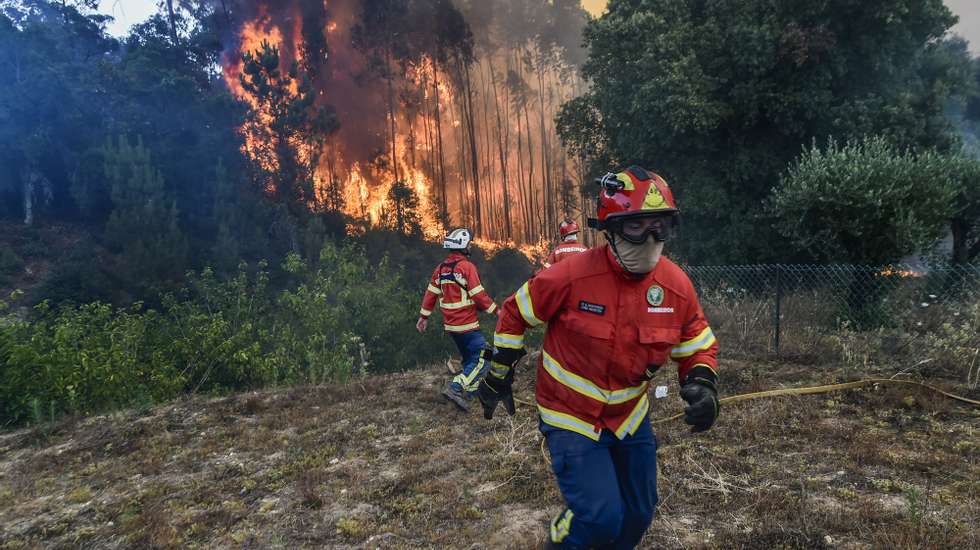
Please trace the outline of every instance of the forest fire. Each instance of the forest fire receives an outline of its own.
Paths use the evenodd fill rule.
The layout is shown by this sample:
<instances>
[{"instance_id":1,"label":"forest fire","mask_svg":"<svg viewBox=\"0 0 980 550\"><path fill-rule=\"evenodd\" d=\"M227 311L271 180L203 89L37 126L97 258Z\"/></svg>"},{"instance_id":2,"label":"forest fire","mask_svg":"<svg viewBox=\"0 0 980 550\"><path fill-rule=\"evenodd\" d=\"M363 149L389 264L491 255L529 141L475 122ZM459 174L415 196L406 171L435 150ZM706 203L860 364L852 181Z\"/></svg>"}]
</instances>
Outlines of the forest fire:
<instances>
[{"instance_id":1,"label":"forest fire","mask_svg":"<svg viewBox=\"0 0 980 550\"><path fill-rule=\"evenodd\" d=\"M579 85L570 52L549 28L528 28L523 34L510 32L508 41L490 45L490 36L503 37L498 26L515 14L500 13L480 20L480 29L470 26L471 14L461 12L446 0L382 4L350 0L250 0L238 5L236 31L223 56L223 75L229 90L251 108L242 129L245 153L263 173L266 191L288 195L315 210L340 210L352 218L397 231L438 238L446 224L467 224L486 242L536 243L550 239L559 218L580 216L576 186L580 170L563 152L553 122L558 108ZM284 193L284 173L309 182L308 189ZM507 6L512 10L546 10L548 2L532 0ZM563 30L576 43L579 28ZM577 4L571 15L586 19Z\"/></svg>"}]
</instances>

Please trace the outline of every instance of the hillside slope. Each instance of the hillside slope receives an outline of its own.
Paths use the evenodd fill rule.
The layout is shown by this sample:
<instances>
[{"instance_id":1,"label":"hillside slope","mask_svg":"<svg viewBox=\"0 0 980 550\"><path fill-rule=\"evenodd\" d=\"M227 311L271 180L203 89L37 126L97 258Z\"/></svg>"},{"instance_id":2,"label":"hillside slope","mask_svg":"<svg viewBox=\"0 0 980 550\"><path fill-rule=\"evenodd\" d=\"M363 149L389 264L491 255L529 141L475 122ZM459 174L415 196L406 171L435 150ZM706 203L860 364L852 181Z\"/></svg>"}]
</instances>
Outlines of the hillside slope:
<instances>
[{"instance_id":1,"label":"hillside slope","mask_svg":"<svg viewBox=\"0 0 980 550\"><path fill-rule=\"evenodd\" d=\"M0 433L0 548L60 547L415 548L535 548L542 544L546 523L560 509L560 496L542 455L533 408L520 405L517 417L484 421L476 406L467 416L457 412L437 396L447 373L434 369L365 379L346 385L284 389L216 398L197 397L146 410L133 410L41 428ZM980 413L925 394L881 387L839 394L754 401L726 407L715 430L693 437L680 421L655 426L660 440L660 511L643 544L650 547L980 547ZM812 370L783 366L727 362L726 394L807 382ZM655 414L662 418L682 407L673 385L669 397L656 402ZM531 377L525 369L518 376L520 400L532 401Z\"/></svg>"}]
</instances>

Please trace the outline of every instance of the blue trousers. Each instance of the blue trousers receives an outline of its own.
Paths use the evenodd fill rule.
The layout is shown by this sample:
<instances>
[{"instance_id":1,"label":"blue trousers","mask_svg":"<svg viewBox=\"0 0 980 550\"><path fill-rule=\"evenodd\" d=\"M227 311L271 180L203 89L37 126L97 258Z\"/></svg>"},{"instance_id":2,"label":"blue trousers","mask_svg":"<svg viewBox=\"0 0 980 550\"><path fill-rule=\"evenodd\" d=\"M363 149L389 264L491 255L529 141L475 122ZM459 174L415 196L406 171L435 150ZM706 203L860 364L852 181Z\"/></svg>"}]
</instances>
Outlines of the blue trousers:
<instances>
[{"instance_id":1,"label":"blue trousers","mask_svg":"<svg viewBox=\"0 0 980 550\"><path fill-rule=\"evenodd\" d=\"M478 389L479 384L489 367L489 362L484 360L482 353L487 344L480 329L471 332L461 333L449 333L457 346L462 357L462 372L454 378L451 384L457 389L470 394Z\"/></svg>"},{"instance_id":2,"label":"blue trousers","mask_svg":"<svg viewBox=\"0 0 980 550\"><path fill-rule=\"evenodd\" d=\"M657 442L648 419L644 418L634 435L619 440L610 430L603 430L598 442L577 433L541 423L540 428L546 439L551 455L552 468L567 506L552 522L550 530L551 541L562 549L604 548L615 549L633 549L639 543L653 519L658 498L656 484L656 458Z\"/></svg>"}]
</instances>

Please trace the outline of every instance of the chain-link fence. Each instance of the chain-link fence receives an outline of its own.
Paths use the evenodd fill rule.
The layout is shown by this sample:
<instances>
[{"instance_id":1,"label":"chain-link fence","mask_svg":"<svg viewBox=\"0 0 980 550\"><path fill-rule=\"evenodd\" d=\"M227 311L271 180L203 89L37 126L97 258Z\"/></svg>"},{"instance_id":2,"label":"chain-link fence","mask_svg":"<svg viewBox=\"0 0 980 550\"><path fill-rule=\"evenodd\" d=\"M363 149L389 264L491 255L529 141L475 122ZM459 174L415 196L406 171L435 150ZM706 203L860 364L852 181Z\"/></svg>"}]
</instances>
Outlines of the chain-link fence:
<instances>
[{"instance_id":1,"label":"chain-link fence","mask_svg":"<svg viewBox=\"0 0 980 550\"><path fill-rule=\"evenodd\" d=\"M944 363L952 356L968 370L970 379L980 377L980 350L980 266L947 266L916 269L908 266L873 267L846 265L754 265L750 266L690 266L686 269L699 293L704 310L726 353L744 356L776 355L813 362L875 362L885 358L915 362Z\"/></svg>"}]
</instances>

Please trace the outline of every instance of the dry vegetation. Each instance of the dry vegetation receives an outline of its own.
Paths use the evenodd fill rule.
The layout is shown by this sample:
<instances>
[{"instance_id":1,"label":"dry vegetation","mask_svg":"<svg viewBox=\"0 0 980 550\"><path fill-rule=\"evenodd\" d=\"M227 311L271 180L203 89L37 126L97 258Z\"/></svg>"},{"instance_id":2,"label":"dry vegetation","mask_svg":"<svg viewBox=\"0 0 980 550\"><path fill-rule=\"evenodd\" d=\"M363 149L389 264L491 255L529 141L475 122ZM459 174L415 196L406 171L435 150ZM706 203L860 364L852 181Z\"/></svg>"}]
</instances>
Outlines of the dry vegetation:
<instances>
[{"instance_id":1,"label":"dry vegetation","mask_svg":"<svg viewBox=\"0 0 980 550\"><path fill-rule=\"evenodd\" d=\"M437 397L446 372L432 369L332 386L287 389L215 399L198 397L151 409L131 411L0 434L0 548L66 547L417 548L536 548L543 542L545 524L560 507L560 496L541 454L534 410L522 405L516 417L485 422L477 410L462 416ZM980 412L907 389L873 388L839 394L745 402L726 408L715 430L693 437L680 421L656 426L660 441L660 511L644 542L644 547L980 548ZM728 361L725 394L818 381L812 368ZM681 408L673 386L669 398L658 401L655 414L662 417ZM531 378L525 370L519 380L521 400L531 401Z\"/></svg>"}]
</instances>

